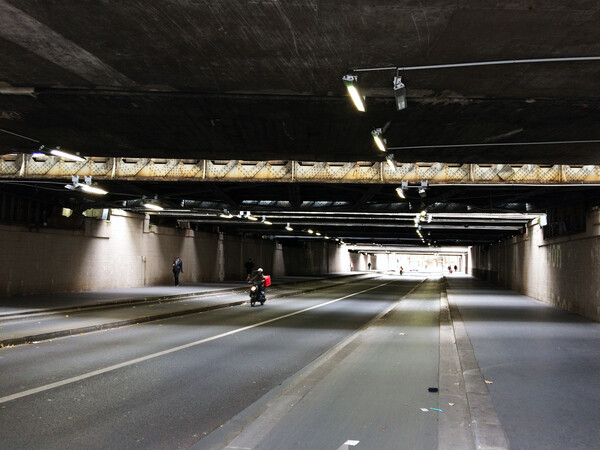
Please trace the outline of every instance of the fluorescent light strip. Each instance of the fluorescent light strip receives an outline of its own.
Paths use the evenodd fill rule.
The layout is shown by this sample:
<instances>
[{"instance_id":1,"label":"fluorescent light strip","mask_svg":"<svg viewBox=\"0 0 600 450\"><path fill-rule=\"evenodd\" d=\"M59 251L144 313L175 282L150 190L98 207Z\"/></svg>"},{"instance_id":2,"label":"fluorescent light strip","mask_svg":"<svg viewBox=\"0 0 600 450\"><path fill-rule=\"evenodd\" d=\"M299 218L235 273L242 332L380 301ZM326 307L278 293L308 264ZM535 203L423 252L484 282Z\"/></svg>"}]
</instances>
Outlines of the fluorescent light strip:
<instances>
[{"instance_id":1,"label":"fluorescent light strip","mask_svg":"<svg viewBox=\"0 0 600 450\"><path fill-rule=\"evenodd\" d=\"M145 208L154 210L159 211L163 211L164 209L164 208L158 205L151 203L144 203L143 205Z\"/></svg>"},{"instance_id":2,"label":"fluorescent light strip","mask_svg":"<svg viewBox=\"0 0 600 450\"><path fill-rule=\"evenodd\" d=\"M85 184L81 184L77 185L81 188L81 190L87 193L98 195L103 195L107 194L107 191L97 187Z\"/></svg>"},{"instance_id":3,"label":"fluorescent light strip","mask_svg":"<svg viewBox=\"0 0 600 450\"><path fill-rule=\"evenodd\" d=\"M57 149L52 149L51 151L50 149L50 154L74 161L81 162L81 161L85 161L85 158L79 157L81 156L71 154Z\"/></svg>"}]
</instances>

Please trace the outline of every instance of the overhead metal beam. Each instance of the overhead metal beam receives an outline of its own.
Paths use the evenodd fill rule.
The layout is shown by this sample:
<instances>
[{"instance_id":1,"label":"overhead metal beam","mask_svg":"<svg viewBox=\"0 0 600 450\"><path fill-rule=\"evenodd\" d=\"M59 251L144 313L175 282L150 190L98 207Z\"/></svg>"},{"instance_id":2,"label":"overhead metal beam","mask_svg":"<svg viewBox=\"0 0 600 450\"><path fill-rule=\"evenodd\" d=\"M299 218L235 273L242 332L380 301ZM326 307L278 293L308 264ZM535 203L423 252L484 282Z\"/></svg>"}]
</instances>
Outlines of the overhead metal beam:
<instances>
[{"instance_id":1,"label":"overhead metal beam","mask_svg":"<svg viewBox=\"0 0 600 450\"><path fill-rule=\"evenodd\" d=\"M234 208L239 208L239 204L228 195L219 187L215 184L211 182L208 186L211 191L212 192L220 199L231 207Z\"/></svg>"},{"instance_id":2,"label":"overhead metal beam","mask_svg":"<svg viewBox=\"0 0 600 450\"><path fill-rule=\"evenodd\" d=\"M354 206L354 210L363 210L367 204L381 189L381 185L373 185L368 189L356 203Z\"/></svg>"},{"instance_id":3,"label":"overhead metal beam","mask_svg":"<svg viewBox=\"0 0 600 450\"><path fill-rule=\"evenodd\" d=\"M43 179L70 179L71 175L92 176L97 180L177 181L250 182L393 184L408 181L409 187L418 187L422 181L427 181L429 185L579 185L600 184L600 165L556 165L548 166L532 164L463 164L441 163L397 163L394 171L383 162L315 162L286 160L276 161L211 160L89 157L81 162L67 161L55 156L34 156L27 154L12 154L0 156L0 178Z\"/></svg>"}]
</instances>

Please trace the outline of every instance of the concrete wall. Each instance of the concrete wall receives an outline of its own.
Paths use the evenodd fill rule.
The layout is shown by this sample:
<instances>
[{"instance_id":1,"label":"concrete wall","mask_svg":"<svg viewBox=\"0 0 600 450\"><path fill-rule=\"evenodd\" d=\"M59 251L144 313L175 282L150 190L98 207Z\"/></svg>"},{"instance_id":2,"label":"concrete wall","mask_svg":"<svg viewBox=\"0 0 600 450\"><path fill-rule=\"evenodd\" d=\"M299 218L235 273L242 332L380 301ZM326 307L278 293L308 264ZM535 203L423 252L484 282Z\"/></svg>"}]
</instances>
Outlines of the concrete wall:
<instances>
[{"instance_id":1,"label":"concrete wall","mask_svg":"<svg viewBox=\"0 0 600 450\"><path fill-rule=\"evenodd\" d=\"M345 249L317 240L307 248L287 248L274 241L190 230L152 226L144 216L113 210L109 220L84 219L82 228L75 229L50 229L30 230L24 227L0 226L0 297L45 293L109 289L150 285L169 285L173 283L171 267L174 256L180 256L184 265L184 271L179 280L184 284L245 279L244 263L250 256L261 267L274 276L291 275L312 275L343 270Z\"/></svg>"},{"instance_id":2,"label":"concrete wall","mask_svg":"<svg viewBox=\"0 0 600 450\"><path fill-rule=\"evenodd\" d=\"M296 242L288 242L284 241L281 245L282 251L283 266L287 275L298 276L307 276L320 274L350 271L349 256L348 252L344 246L340 246L330 241L313 239L305 241L300 245Z\"/></svg>"},{"instance_id":3,"label":"concrete wall","mask_svg":"<svg viewBox=\"0 0 600 450\"><path fill-rule=\"evenodd\" d=\"M594 210L587 214L586 232L565 237L544 240L541 228L537 225L530 225L524 235L494 245L489 248L475 247L470 251L471 272L474 276L498 283L503 286L569 311L585 316L600 322L600 211Z\"/></svg>"}]
</instances>

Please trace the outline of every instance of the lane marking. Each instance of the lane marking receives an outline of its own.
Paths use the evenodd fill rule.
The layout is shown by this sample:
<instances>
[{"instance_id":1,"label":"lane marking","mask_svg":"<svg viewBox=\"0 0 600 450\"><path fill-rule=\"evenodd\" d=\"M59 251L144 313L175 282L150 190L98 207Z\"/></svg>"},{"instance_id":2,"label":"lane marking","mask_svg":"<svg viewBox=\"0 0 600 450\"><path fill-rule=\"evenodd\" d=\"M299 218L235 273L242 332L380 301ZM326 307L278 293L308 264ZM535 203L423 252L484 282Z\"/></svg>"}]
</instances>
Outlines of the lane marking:
<instances>
[{"instance_id":1,"label":"lane marking","mask_svg":"<svg viewBox=\"0 0 600 450\"><path fill-rule=\"evenodd\" d=\"M56 382L23 391L0 398L0 404L53 389L59 387L81 381L89 378L116 370L152 359L219 339L287 318L343 300L387 285L393 282L393 280L388 282L335 299L294 312L240 328L169 349L151 354L128 361L110 366L80 375Z\"/></svg>"},{"instance_id":2,"label":"lane marking","mask_svg":"<svg viewBox=\"0 0 600 450\"><path fill-rule=\"evenodd\" d=\"M336 450L347 450L351 447L349 446L355 446L361 441L355 440L348 440L343 444Z\"/></svg>"}]
</instances>

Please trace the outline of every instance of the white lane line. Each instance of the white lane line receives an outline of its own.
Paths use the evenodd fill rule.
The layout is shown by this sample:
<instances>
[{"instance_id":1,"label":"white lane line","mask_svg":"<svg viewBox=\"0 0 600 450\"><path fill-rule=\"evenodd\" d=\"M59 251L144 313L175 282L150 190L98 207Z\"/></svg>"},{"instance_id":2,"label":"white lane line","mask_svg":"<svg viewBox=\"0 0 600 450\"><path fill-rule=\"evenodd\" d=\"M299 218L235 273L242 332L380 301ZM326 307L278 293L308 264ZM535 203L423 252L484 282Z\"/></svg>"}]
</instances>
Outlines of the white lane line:
<instances>
[{"instance_id":1,"label":"white lane line","mask_svg":"<svg viewBox=\"0 0 600 450\"><path fill-rule=\"evenodd\" d=\"M355 440L347 440L344 444L337 449L338 450L347 450L351 447L349 446L355 446L361 441Z\"/></svg>"},{"instance_id":2,"label":"white lane line","mask_svg":"<svg viewBox=\"0 0 600 450\"><path fill-rule=\"evenodd\" d=\"M225 337L287 318L318 308L376 289L393 282L389 281L380 285L338 298L291 313L251 325L240 328L223 333L169 349L110 366L70 378L13 394L4 397L0 397L0 404L70 384L89 378L123 368L132 365L202 344Z\"/></svg>"}]
</instances>

